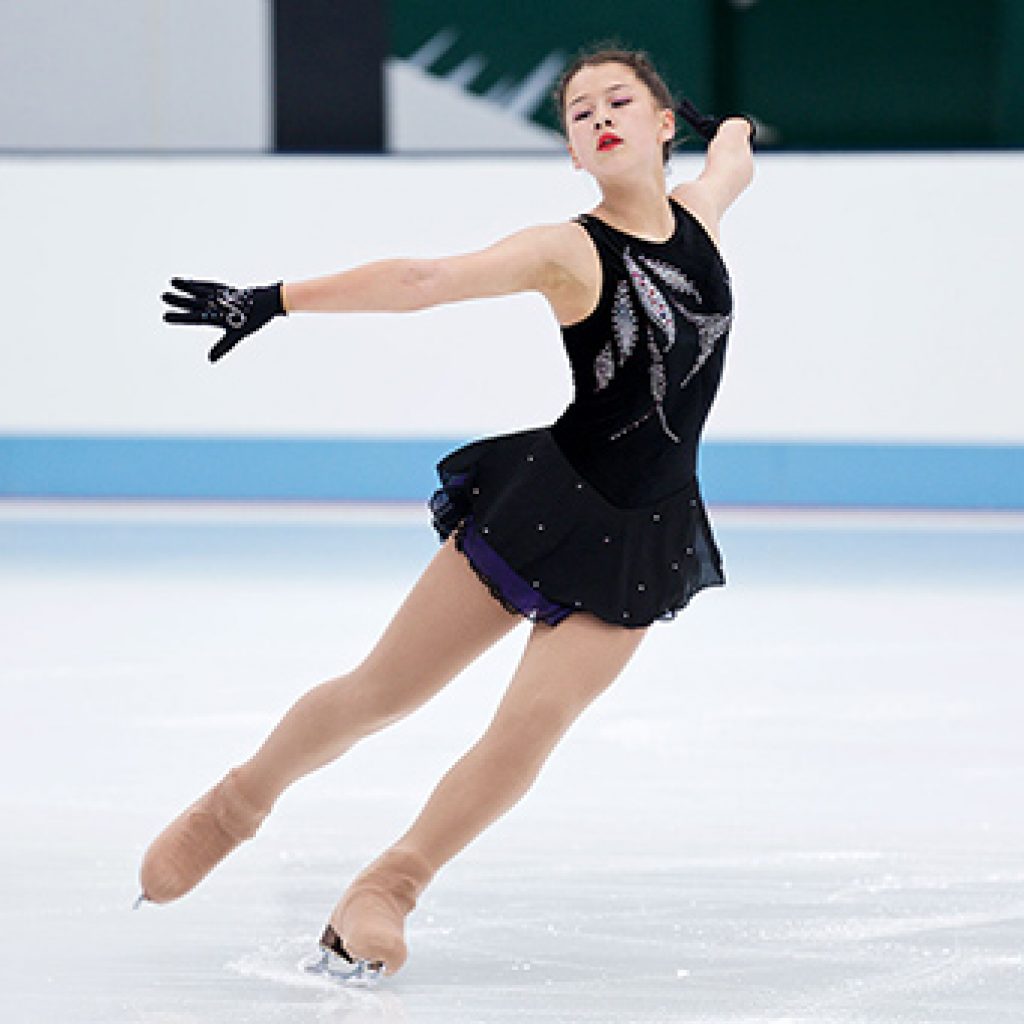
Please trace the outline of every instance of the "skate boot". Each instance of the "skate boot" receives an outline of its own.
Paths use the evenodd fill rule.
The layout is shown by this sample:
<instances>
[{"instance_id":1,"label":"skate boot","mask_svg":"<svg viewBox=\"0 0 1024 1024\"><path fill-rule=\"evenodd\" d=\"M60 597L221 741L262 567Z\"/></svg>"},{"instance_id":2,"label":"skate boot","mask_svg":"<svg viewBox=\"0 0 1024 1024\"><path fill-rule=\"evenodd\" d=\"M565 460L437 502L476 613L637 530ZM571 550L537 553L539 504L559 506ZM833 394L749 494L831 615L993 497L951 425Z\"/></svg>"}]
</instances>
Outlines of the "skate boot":
<instances>
[{"instance_id":1,"label":"skate boot","mask_svg":"<svg viewBox=\"0 0 1024 1024\"><path fill-rule=\"evenodd\" d=\"M381 855L354 879L333 911L320 942L323 951L319 962L306 968L347 980L373 980L382 973L395 974L408 958L404 936L404 920L414 907L419 896L434 875L434 870L420 854L407 849L391 849Z\"/></svg>"},{"instance_id":2,"label":"skate boot","mask_svg":"<svg viewBox=\"0 0 1024 1024\"><path fill-rule=\"evenodd\" d=\"M180 815L151 843L144 857L140 872L141 894L135 906L144 901L164 903L177 899L190 891L230 852L243 841L253 836L271 808L257 808L240 792L236 768L230 771L221 781Z\"/></svg>"}]
</instances>

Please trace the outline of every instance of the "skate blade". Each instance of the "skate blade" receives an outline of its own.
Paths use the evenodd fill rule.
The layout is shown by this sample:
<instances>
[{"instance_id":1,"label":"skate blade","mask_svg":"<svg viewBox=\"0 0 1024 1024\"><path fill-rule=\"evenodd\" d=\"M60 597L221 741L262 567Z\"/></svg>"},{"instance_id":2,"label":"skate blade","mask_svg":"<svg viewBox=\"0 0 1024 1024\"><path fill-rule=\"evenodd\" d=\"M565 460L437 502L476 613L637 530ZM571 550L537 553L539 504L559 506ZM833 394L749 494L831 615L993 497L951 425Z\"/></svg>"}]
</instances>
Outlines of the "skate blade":
<instances>
[{"instance_id":1,"label":"skate blade","mask_svg":"<svg viewBox=\"0 0 1024 1024\"><path fill-rule=\"evenodd\" d=\"M372 962L360 959L347 959L330 950L321 948L318 952L304 959L300 965L305 973L322 976L344 985L363 986L375 986L384 972L384 965L378 961Z\"/></svg>"},{"instance_id":2,"label":"skate blade","mask_svg":"<svg viewBox=\"0 0 1024 1024\"><path fill-rule=\"evenodd\" d=\"M376 983L385 971L385 965L380 961L369 961L352 957L345 948L340 937L329 923L320 940L320 949L318 953L305 959L301 965L303 970L308 973L321 975L346 984L360 984L371 985Z\"/></svg>"}]
</instances>

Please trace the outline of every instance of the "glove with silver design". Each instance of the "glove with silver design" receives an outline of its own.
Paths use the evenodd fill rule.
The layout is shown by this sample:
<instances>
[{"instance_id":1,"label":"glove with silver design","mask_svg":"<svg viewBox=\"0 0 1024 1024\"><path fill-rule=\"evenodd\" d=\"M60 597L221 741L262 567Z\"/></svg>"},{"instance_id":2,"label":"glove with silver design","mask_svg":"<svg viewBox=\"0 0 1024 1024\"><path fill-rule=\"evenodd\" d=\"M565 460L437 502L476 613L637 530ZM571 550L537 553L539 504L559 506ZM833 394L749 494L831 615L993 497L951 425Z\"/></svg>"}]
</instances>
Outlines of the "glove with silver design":
<instances>
[{"instance_id":1,"label":"glove with silver design","mask_svg":"<svg viewBox=\"0 0 1024 1024\"><path fill-rule=\"evenodd\" d=\"M690 100L684 97L676 107L675 112L680 116L705 140L710 142L723 122L729 118L717 118L711 115L704 115L700 113ZM735 116L744 118L750 126L750 133L749 140L752 147L756 132L756 125L752 118L746 115L740 114Z\"/></svg>"},{"instance_id":2,"label":"glove with silver design","mask_svg":"<svg viewBox=\"0 0 1024 1024\"><path fill-rule=\"evenodd\" d=\"M164 311L163 319L166 323L207 325L224 328L225 332L209 353L209 361L215 362L225 355L244 338L262 327L277 315L286 315L282 299L282 282L267 286L241 289L217 282L172 278L171 284L179 292L166 292L161 296L167 304L178 309Z\"/></svg>"}]
</instances>

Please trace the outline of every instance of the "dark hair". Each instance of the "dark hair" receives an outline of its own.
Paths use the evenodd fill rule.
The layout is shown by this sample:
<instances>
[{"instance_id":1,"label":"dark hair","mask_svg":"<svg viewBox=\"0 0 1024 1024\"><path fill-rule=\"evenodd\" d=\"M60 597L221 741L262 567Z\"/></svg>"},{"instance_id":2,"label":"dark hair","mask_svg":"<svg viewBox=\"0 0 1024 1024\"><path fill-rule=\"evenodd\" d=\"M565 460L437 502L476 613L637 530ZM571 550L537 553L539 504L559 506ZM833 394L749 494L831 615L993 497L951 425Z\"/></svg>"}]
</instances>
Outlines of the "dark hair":
<instances>
[{"instance_id":1,"label":"dark hair","mask_svg":"<svg viewBox=\"0 0 1024 1024\"><path fill-rule=\"evenodd\" d=\"M560 127L565 135L565 112L566 90L570 81L577 72L583 68L609 63L620 63L630 68L650 92L659 108L669 108L675 110L676 103L671 92L654 67L646 52L621 48L600 43L597 47L579 51L564 71L551 95L552 100L556 108ZM673 146L674 139L663 142L663 165L668 162Z\"/></svg>"}]
</instances>

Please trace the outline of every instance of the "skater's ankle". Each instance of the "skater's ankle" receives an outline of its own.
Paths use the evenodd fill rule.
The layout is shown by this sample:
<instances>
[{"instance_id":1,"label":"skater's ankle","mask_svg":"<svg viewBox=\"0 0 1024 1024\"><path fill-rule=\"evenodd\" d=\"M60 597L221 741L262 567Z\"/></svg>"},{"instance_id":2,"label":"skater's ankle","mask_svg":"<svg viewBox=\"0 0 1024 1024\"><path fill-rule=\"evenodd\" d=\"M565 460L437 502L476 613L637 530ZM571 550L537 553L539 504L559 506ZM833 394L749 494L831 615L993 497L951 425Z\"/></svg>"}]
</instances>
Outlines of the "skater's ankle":
<instances>
[{"instance_id":1,"label":"skater's ankle","mask_svg":"<svg viewBox=\"0 0 1024 1024\"><path fill-rule=\"evenodd\" d=\"M259 773L254 770L250 762L243 762L230 770L227 775L232 781L234 790L254 812L265 815L271 810L278 794L261 781Z\"/></svg>"},{"instance_id":2,"label":"skater's ankle","mask_svg":"<svg viewBox=\"0 0 1024 1024\"><path fill-rule=\"evenodd\" d=\"M391 863L426 884L437 873L438 867L432 860L416 847L399 843L387 849L380 859Z\"/></svg>"}]
</instances>

